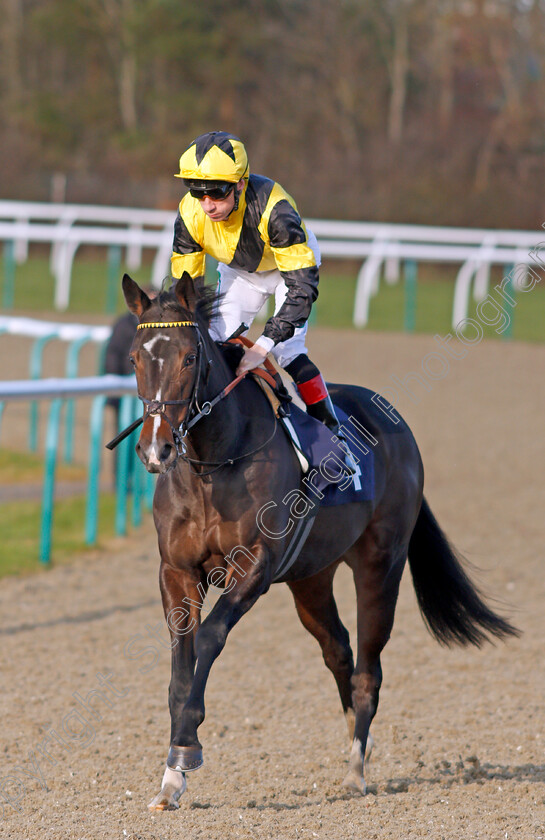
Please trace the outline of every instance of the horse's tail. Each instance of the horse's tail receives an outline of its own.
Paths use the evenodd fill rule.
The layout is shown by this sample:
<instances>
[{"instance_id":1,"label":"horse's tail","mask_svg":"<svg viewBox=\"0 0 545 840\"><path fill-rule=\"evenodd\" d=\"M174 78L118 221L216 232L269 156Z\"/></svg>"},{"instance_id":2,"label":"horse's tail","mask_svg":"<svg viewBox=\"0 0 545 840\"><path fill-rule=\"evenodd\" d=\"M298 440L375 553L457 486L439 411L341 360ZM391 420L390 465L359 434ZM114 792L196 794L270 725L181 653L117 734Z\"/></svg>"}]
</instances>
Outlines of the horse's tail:
<instances>
[{"instance_id":1,"label":"horse's tail","mask_svg":"<svg viewBox=\"0 0 545 840\"><path fill-rule=\"evenodd\" d=\"M506 620L492 611L484 601L481 594L468 577L459 559L439 525L424 498L409 544L408 558L420 611L429 630L440 643L448 646L453 644L481 646L490 636L502 639L508 636L519 636L520 632Z\"/></svg>"}]
</instances>

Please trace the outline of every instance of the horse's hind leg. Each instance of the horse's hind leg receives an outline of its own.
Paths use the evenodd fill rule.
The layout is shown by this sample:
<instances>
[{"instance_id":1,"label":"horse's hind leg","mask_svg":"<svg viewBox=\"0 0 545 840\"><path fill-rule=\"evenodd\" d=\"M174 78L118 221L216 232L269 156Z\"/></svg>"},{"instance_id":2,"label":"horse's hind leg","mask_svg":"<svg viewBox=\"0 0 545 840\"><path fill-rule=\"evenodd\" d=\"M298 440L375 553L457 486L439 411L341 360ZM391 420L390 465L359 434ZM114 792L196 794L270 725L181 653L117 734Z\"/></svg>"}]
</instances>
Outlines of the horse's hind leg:
<instances>
[{"instance_id":1,"label":"horse's hind leg","mask_svg":"<svg viewBox=\"0 0 545 840\"><path fill-rule=\"evenodd\" d=\"M293 595L298 615L303 625L317 640L321 647L325 664L331 671L336 681L343 709L347 722L350 738L353 737L355 719L352 704L352 690L350 681L353 671L353 658L348 632L340 620L333 594L333 579L340 560L311 577L300 581L295 581L288 584Z\"/></svg>"},{"instance_id":2,"label":"horse's hind leg","mask_svg":"<svg viewBox=\"0 0 545 840\"><path fill-rule=\"evenodd\" d=\"M364 760L371 722L377 710L382 675L380 655L391 633L401 577L407 554L407 545L397 546L396 553L392 555L391 546L382 549L379 529L371 525L348 554L347 559L353 571L357 595L357 625L358 637L356 665L351 679L353 704L355 713L355 726L348 772L343 782L346 786L365 795L366 789L364 778Z\"/></svg>"}]
</instances>

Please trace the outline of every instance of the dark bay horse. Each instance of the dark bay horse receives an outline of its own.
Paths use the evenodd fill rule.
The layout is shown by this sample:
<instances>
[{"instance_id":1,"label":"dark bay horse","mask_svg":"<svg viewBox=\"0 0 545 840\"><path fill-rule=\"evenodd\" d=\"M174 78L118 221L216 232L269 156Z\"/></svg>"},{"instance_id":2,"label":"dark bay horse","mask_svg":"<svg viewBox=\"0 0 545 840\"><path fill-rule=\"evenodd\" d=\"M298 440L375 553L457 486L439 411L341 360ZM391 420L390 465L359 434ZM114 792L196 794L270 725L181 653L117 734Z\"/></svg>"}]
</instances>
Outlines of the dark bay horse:
<instances>
[{"instance_id":1,"label":"dark bay horse","mask_svg":"<svg viewBox=\"0 0 545 840\"><path fill-rule=\"evenodd\" d=\"M303 485L299 461L271 408L269 400L252 376L246 376L230 391L237 362L230 363L227 351L213 342L208 333L210 306L205 288L186 275L152 301L127 274L122 286L128 307L140 319L131 353L144 412L137 452L147 469L158 474L153 510L161 557L160 588L172 645L172 672L169 693L171 723L170 746L161 790L148 807L157 810L175 808L186 787L185 773L202 765L202 750L197 731L205 716L204 693L211 666L224 647L229 632L273 582L287 582L303 625L320 643L325 663L335 677L352 744L345 786L365 794L364 759L370 724L376 712L382 676L380 656L391 632L401 576L407 557L422 615L433 635L443 644L479 645L489 637L504 638L519 631L489 608L471 582L423 498L423 467L412 432L393 408L365 388L331 385L332 399L366 431L366 442L374 441L375 487L373 500L320 508L299 556L284 575L281 570L293 523L312 494ZM333 578L341 561L353 571L357 601L357 654L355 666L347 631L340 620L333 594ZM211 583L224 590L209 614L201 623L201 606Z\"/></svg>"}]
</instances>

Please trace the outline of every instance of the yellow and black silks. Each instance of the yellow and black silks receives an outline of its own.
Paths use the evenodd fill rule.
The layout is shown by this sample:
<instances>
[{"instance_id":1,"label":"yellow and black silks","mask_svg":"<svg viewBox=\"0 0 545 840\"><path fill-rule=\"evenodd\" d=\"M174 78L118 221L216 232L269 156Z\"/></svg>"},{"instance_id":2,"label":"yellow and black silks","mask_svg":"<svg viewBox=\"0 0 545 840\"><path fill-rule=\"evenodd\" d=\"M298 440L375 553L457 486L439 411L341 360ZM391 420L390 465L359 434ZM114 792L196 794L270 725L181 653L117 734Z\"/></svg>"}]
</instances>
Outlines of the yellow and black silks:
<instances>
[{"instance_id":1,"label":"yellow and black silks","mask_svg":"<svg viewBox=\"0 0 545 840\"><path fill-rule=\"evenodd\" d=\"M295 203L278 183L259 175L249 175L237 207L225 221L213 221L202 211L201 202L187 194L180 203L175 228L171 268L173 277L180 278L185 270L194 278L204 275L205 254L209 254L221 263L250 272L279 270L288 288L288 294L278 313L267 322L263 334L278 343L291 337L296 327L303 326L308 318L313 301L317 298L319 273L314 254L308 243L306 228L298 213ZM208 179L219 178L211 169Z\"/></svg>"}]
</instances>

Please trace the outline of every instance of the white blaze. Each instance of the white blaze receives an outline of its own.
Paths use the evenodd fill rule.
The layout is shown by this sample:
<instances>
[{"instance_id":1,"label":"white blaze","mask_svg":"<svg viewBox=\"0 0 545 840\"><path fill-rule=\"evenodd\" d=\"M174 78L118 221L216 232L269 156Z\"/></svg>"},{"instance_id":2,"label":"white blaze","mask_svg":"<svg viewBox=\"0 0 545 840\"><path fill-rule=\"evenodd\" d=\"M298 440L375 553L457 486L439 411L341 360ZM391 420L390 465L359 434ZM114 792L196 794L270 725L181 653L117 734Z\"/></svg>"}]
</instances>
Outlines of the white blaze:
<instances>
[{"instance_id":1,"label":"white blaze","mask_svg":"<svg viewBox=\"0 0 545 840\"><path fill-rule=\"evenodd\" d=\"M155 344L159 341L170 341L170 337L166 335L158 334L142 345L148 352L151 356L154 361L155 357L153 353L153 348Z\"/></svg>"},{"instance_id":2,"label":"white blaze","mask_svg":"<svg viewBox=\"0 0 545 840\"><path fill-rule=\"evenodd\" d=\"M160 334L155 336L146 342L142 345L145 350L150 354L152 361L157 361L159 364L159 369L161 372L164 362L164 358L157 358L154 354L153 350L156 343L160 341L164 341L166 342L170 341L170 336Z\"/></svg>"},{"instance_id":3,"label":"white blaze","mask_svg":"<svg viewBox=\"0 0 545 840\"><path fill-rule=\"evenodd\" d=\"M150 447L149 462L154 464L159 465L158 449L157 444L157 435L161 420L161 416L157 413L153 418L153 426L151 446ZM161 398L161 388L159 388L156 395L155 400L160 402Z\"/></svg>"}]
</instances>

